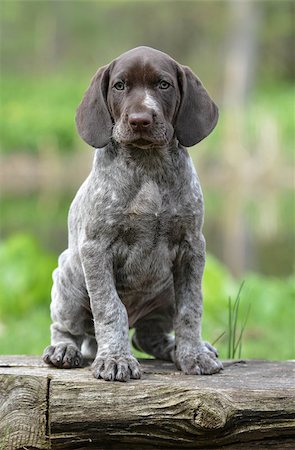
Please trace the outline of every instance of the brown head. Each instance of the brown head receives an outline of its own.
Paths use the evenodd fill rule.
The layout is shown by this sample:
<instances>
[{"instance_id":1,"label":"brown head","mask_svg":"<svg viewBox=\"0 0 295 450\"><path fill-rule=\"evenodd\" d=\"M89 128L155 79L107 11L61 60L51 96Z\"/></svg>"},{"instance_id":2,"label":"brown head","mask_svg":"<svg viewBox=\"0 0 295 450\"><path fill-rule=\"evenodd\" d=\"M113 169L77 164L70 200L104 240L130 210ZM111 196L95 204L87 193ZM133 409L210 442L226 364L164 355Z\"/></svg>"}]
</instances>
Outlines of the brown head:
<instances>
[{"instance_id":1,"label":"brown head","mask_svg":"<svg viewBox=\"0 0 295 450\"><path fill-rule=\"evenodd\" d=\"M187 147L194 145L206 137L214 128L218 119L218 109L199 80L188 67L182 66L164 53L148 47L138 47L123 54L108 65L101 68L96 73L77 110L76 121L78 131L81 137L90 145L96 148L104 147L113 138L118 143L139 148L158 147L166 146L176 137L181 144Z\"/></svg>"}]
</instances>

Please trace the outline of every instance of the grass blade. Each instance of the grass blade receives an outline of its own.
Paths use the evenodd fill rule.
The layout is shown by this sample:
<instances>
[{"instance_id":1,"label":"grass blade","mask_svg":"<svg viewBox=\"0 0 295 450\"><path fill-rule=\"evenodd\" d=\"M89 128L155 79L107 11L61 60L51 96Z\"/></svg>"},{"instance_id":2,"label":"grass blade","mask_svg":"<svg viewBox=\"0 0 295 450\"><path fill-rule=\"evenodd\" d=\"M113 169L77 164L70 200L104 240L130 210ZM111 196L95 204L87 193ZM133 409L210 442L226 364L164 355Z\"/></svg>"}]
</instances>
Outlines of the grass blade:
<instances>
[{"instance_id":1,"label":"grass blade","mask_svg":"<svg viewBox=\"0 0 295 450\"><path fill-rule=\"evenodd\" d=\"M240 295L244 285L244 281L242 281L241 285L240 285L236 299L234 303L233 310L233 317L234 315L233 322L233 327L232 336L233 334L232 341L232 357L234 360L237 347L236 342L237 325L239 312L240 300Z\"/></svg>"},{"instance_id":2,"label":"grass blade","mask_svg":"<svg viewBox=\"0 0 295 450\"><path fill-rule=\"evenodd\" d=\"M232 309L231 298L229 295L229 301L228 310L229 314L228 321L228 330L229 334L228 345L228 358L231 359L231 349L232 331Z\"/></svg>"},{"instance_id":3,"label":"grass blade","mask_svg":"<svg viewBox=\"0 0 295 450\"><path fill-rule=\"evenodd\" d=\"M212 344L213 346L225 335L225 331L223 332L214 340Z\"/></svg>"},{"instance_id":4,"label":"grass blade","mask_svg":"<svg viewBox=\"0 0 295 450\"><path fill-rule=\"evenodd\" d=\"M235 347L235 353L237 350L239 346L239 359L241 356L241 346L243 334L248 320L251 308L251 303L248 307L244 323L243 324L239 337Z\"/></svg>"}]
</instances>

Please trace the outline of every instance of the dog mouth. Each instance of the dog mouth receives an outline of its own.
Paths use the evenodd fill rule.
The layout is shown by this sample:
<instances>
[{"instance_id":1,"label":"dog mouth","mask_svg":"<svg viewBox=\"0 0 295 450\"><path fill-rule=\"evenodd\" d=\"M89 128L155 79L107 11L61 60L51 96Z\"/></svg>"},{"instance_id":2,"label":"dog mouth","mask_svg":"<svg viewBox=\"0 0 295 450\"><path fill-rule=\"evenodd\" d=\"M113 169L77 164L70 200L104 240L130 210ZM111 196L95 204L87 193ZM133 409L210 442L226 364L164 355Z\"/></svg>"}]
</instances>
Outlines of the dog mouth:
<instances>
[{"instance_id":1,"label":"dog mouth","mask_svg":"<svg viewBox=\"0 0 295 450\"><path fill-rule=\"evenodd\" d=\"M132 147L143 148L149 148L154 146L158 144L154 141L150 139L140 137L134 140L130 141L130 145L134 146Z\"/></svg>"},{"instance_id":2,"label":"dog mouth","mask_svg":"<svg viewBox=\"0 0 295 450\"><path fill-rule=\"evenodd\" d=\"M160 126L154 130L144 130L132 131L126 127L121 124L115 124L113 132L113 138L118 142L129 147L133 148L146 149L159 148L165 146L169 143L170 139L169 140L170 135L169 134L164 126Z\"/></svg>"},{"instance_id":3,"label":"dog mouth","mask_svg":"<svg viewBox=\"0 0 295 450\"><path fill-rule=\"evenodd\" d=\"M135 136L128 140L127 145L129 145L135 148L149 149L154 148L162 147L166 145L167 145L167 138L166 140L164 136L150 136L142 133Z\"/></svg>"}]
</instances>

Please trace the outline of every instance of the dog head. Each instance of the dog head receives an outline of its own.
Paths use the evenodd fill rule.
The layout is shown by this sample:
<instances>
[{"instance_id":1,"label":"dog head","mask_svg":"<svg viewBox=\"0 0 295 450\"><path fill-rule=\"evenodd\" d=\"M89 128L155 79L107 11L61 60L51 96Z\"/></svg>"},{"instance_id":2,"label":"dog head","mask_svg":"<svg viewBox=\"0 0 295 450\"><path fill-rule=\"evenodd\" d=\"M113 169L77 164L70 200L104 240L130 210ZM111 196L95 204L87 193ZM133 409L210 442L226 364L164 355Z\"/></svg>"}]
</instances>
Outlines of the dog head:
<instances>
[{"instance_id":1,"label":"dog head","mask_svg":"<svg viewBox=\"0 0 295 450\"><path fill-rule=\"evenodd\" d=\"M123 54L108 65L101 68L97 71L77 110L76 121L78 131L83 140L95 148L103 148L112 138L120 144L139 148L160 147L166 146L176 137L181 144L187 147L194 145L206 137L214 128L218 119L218 108L212 100L200 81L188 67L182 66L164 53L148 47L138 47Z\"/></svg>"}]
</instances>

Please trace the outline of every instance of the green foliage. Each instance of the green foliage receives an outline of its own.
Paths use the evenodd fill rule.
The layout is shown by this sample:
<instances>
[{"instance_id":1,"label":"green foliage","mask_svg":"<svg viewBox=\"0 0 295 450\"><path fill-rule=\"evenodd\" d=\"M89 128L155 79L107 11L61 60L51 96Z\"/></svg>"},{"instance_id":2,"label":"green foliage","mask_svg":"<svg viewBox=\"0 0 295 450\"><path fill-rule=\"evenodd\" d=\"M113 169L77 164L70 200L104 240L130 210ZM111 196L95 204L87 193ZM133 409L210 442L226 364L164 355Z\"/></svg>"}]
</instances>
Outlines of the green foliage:
<instances>
[{"instance_id":1,"label":"green foliage","mask_svg":"<svg viewBox=\"0 0 295 450\"><path fill-rule=\"evenodd\" d=\"M246 283L243 295L242 316L246 315L248 304L251 304L251 310L244 337L243 344L243 357L275 359L293 359L295 352L294 332L295 314L295 279L291 277L279 279L274 277L261 277L255 274L250 274L245 277Z\"/></svg>"},{"instance_id":2,"label":"green foliage","mask_svg":"<svg viewBox=\"0 0 295 450\"><path fill-rule=\"evenodd\" d=\"M294 345L294 332L295 310L294 306L295 292L295 281L291 278L280 279L273 277L264 277L249 273L244 276L245 284L239 295L239 331L243 327L247 317L247 323L243 331L242 348L242 358L274 359L289 359L294 357L295 350ZM221 358L227 358L229 345L232 350L232 338L234 318L232 318L232 328L229 327L229 297L236 298L240 283L232 278L228 271L210 255L207 262L204 278L204 303L203 336L206 340L213 342L221 336L216 345L220 353ZM237 332L236 345L239 338ZM234 356L231 351L230 357ZM250 305L251 309L249 314Z\"/></svg>"},{"instance_id":3,"label":"green foliage","mask_svg":"<svg viewBox=\"0 0 295 450\"><path fill-rule=\"evenodd\" d=\"M25 151L37 152L52 147L63 153L73 149L77 144L78 137L75 128L75 110L80 101L83 92L86 88L89 80L83 82L71 79L71 77L61 79L55 78L33 79L13 77L2 77L1 84L2 101L0 113L1 152L6 153L16 151L20 152Z\"/></svg>"},{"instance_id":4,"label":"green foliage","mask_svg":"<svg viewBox=\"0 0 295 450\"><path fill-rule=\"evenodd\" d=\"M261 131L275 127L274 133L273 137L281 144L281 149L286 159L292 164L294 160L294 104L295 88L293 84L277 83L257 86L250 98L245 115L246 122L245 124L250 133L247 137L250 149L252 147L253 151L258 151L255 147L255 143L261 140Z\"/></svg>"},{"instance_id":5,"label":"green foliage","mask_svg":"<svg viewBox=\"0 0 295 450\"><path fill-rule=\"evenodd\" d=\"M16 235L5 241L0 243L0 265L1 269L0 288L0 317L16 316L22 316L40 305L49 304L51 284L51 273L56 264L56 259L42 250L33 238L27 235Z\"/></svg>"},{"instance_id":6,"label":"green foliage","mask_svg":"<svg viewBox=\"0 0 295 450\"><path fill-rule=\"evenodd\" d=\"M67 193L65 190L62 194L56 195L38 195L34 193L22 196L9 196L2 198L0 202L1 216L1 224L3 236L11 236L20 232L32 235L47 248L54 252L60 253L64 249L67 238L67 219L69 207L73 197L73 193Z\"/></svg>"},{"instance_id":7,"label":"green foliage","mask_svg":"<svg viewBox=\"0 0 295 450\"><path fill-rule=\"evenodd\" d=\"M33 309L27 311L21 315L8 315L3 322L0 319L0 354L16 354L41 355L45 347L49 345L50 341L50 323L51 323L49 311L49 293L48 296L48 307L36 307Z\"/></svg>"},{"instance_id":8,"label":"green foliage","mask_svg":"<svg viewBox=\"0 0 295 450\"><path fill-rule=\"evenodd\" d=\"M154 1L141 0L136 2L136 9L133 0L92 1L53 2L48 0L26 2L20 0L1 2L1 21L0 25L3 35L7 37L2 46L2 71L9 73L47 72L57 70L63 71L70 68L72 72L80 72L90 64L102 65L127 49L143 44L162 49L184 64L190 64L193 60L206 75L213 72L219 75L234 30L237 25L237 16L232 2L210 1ZM255 63L259 77L292 78L293 68L292 54L293 6L292 1L264 1L251 4L252 20L259 23L256 34L254 25L251 40L256 40L260 51Z\"/></svg>"}]
</instances>

